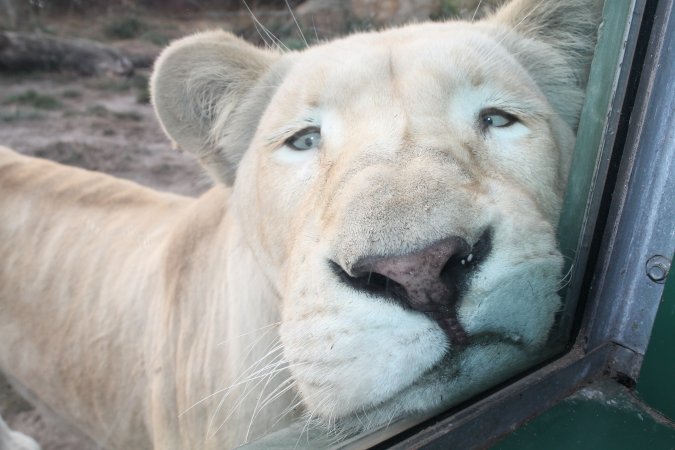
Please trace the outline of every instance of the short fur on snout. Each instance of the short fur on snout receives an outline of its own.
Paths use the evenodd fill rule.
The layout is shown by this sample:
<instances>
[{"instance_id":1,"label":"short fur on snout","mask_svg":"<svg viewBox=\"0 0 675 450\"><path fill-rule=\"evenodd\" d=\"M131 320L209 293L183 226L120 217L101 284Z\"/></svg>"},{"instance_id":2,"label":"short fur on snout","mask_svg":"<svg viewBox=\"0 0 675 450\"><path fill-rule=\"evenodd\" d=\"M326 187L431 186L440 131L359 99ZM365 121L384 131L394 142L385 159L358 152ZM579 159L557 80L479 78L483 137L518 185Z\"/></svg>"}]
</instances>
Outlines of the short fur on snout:
<instances>
[{"instance_id":1,"label":"short fur on snout","mask_svg":"<svg viewBox=\"0 0 675 450\"><path fill-rule=\"evenodd\" d=\"M35 402L49 408L105 448L231 448L303 415L340 430L371 429L402 415L456 402L509 376L541 356L561 301L557 292L563 266L555 235L596 29L598 7L587 0L515 0L481 22L428 23L354 35L291 53L258 49L223 31L200 33L172 43L157 60L152 79L152 100L163 128L179 147L194 154L218 183L198 200L163 194L102 175L0 151L0 369ZM405 275L395 271L420 255L433 255L436 247L443 256L431 269L419 270L440 293L452 278L453 300L439 317L412 303L424 298L412 266ZM387 291L386 282L397 278L407 292L406 306ZM460 346L442 320L450 316L467 339ZM371 286L366 271L385 280L385 289ZM443 247L443 242L461 242L467 253ZM463 269L449 267L455 252ZM435 270L445 277L436 284Z\"/></svg>"}]
</instances>

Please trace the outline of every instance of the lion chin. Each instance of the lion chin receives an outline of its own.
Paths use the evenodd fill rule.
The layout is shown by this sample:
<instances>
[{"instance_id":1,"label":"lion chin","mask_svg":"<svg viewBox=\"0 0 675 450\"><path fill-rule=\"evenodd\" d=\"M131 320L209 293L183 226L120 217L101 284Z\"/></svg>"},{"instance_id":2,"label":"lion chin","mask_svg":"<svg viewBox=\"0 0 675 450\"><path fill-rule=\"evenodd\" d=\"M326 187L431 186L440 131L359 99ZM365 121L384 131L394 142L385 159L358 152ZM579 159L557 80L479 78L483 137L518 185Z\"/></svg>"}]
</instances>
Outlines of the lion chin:
<instances>
[{"instance_id":1,"label":"lion chin","mask_svg":"<svg viewBox=\"0 0 675 450\"><path fill-rule=\"evenodd\" d=\"M563 262L555 237L594 40L598 8L587 0L514 0L480 22L425 23L357 34L292 53L258 49L222 30L201 33L173 42L157 59L151 83L152 100L163 129L175 144L196 156L217 183L198 200L160 193L111 177L0 151L0 368L16 388L106 449L231 448L303 417L317 419L328 428L350 432L378 427L407 414L452 405L502 381L546 355L546 343L562 305L558 292ZM18 435L0 426L0 447L15 443Z\"/></svg>"}]
</instances>

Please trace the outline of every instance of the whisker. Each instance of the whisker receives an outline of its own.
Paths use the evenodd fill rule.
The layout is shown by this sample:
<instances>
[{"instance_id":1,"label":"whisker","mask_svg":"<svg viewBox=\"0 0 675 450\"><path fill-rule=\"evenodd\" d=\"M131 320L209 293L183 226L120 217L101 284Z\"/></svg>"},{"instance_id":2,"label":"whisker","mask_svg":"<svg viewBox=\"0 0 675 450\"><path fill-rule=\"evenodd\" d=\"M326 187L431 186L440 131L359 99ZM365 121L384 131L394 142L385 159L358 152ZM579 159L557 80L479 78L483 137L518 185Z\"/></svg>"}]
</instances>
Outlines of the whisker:
<instances>
[{"instance_id":1,"label":"whisker","mask_svg":"<svg viewBox=\"0 0 675 450\"><path fill-rule=\"evenodd\" d=\"M232 389L245 383L252 381L253 379L257 379L257 375L262 369L254 370L264 359L275 352L283 349L282 345L280 344L272 350L268 352L259 359L240 375L236 378L232 384L225 388L219 389L198 401L179 414L179 418L195 407L216 396L223 393L226 393ZM254 373L248 373L253 369ZM249 377L243 380L241 379L248 376ZM280 358L283 355L279 355Z\"/></svg>"},{"instance_id":2,"label":"whisker","mask_svg":"<svg viewBox=\"0 0 675 450\"><path fill-rule=\"evenodd\" d=\"M283 418L294 410L304 404L304 400L302 399L295 401L301 396L297 392L295 396L292 400L289 406L287 407L276 417L276 421L271 425L273 427L279 423Z\"/></svg>"},{"instance_id":3,"label":"whisker","mask_svg":"<svg viewBox=\"0 0 675 450\"><path fill-rule=\"evenodd\" d=\"M240 0L245 7L251 16L261 37L269 47L273 46L269 45L258 29L258 27L269 37L279 50L287 52L291 51L286 46L286 45L265 27L257 18L249 6L246 0Z\"/></svg>"},{"instance_id":4,"label":"whisker","mask_svg":"<svg viewBox=\"0 0 675 450\"><path fill-rule=\"evenodd\" d=\"M317 44L320 41L316 27L313 15L312 17L312 24L316 40Z\"/></svg>"},{"instance_id":5,"label":"whisker","mask_svg":"<svg viewBox=\"0 0 675 450\"><path fill-rule=\"evenodd\" d=\"M304 42L306 47L310 47L301 28L294 13L293 12L288 0L285 0L285 3L293 19L301 37Z\"/></svg>"},{"instance_id":6,"label":"whisker","mask_svg":"<svg viewBox=\"0 0 675 450\"><path fill-rule=\"evenodd\" d=\"M472 22L474 21L479 10L481 6L482 2L482 0L479 0L479 1L472 16L471 21Z\"/></svg>"},{"instance_id":7,"label":"whisker","mask_svg":"<svg viewBox=\"0 0 675 450\"><path fill-rule=\"evenodd\" d=\"M236 336L231 337L220 342L216 344L216 346L220 346L225 344L231 341L260 331L269 328L280 325L282 321L278 321L271 324L266 325L262 327L246 332Z\"/></svg>"},{"instance_id":8,"label":"whisker","mask_svg":"<svg viewBox=\"0 0 675 450\"><path fill-rule=\"evenodd\" d=\"M572 275L574 267L574 265L571 265L566 273L563 275L558 284L558 291L566 287L571 283L572 279Z\"/></svg>"},{"instance_id":9,"label":"whisker","mask_svg":"<svg viewBox=\"0 0 675 450\"><path fill-rule=\"evenodd\" d=\"M276 369L269 374L259 377L261 379L253 385L253 387L249 388L248 385L250 382L245 385L244 391L229 413L222 422L221 424L209 437L215 436L225 424L240 407L249 395L268 377L287 369L287 367L283 367L280 369ZM280 361L277 365L281 364L286 363L286 361Z\"/></svg>"},{"instance_id":10,"label":"whisker","mask_svg":"<svg viewBox=\"0 0 675 450\"><path fill-rule=\"evenodd\" d=\"M279 374L282 370L288 369L288 364L280 370L271 370L267 376L267 380L260 391L258 398L254 407L247 431L245 440L247 441L253 424L256 417L260 411L259 407L262 397L270 382L271 382L275 375ZM286 380L279 384L272 392L278 391L280 385L282 385L292 378L289 375ZM281 363L286 363L286 361L281 361Z\"/></svg>"},{"instance_id":11,"label":"whisker","mask_svg":"<svg viewBox=\"0 0 675 450\"><path fill-rule=\"evenodd\" d=\"M216 435L240 407L247 398L266 380L267 381L261 391L261 397L264 392L266 387L275 376L291 368L303 366L309 363L304 362L291 364L284 360L277 360L254 372L256 374L263 373L260 375L252 376L244 380L240 381L226 389L227 391L219 403L215 411L207 428L207 434L209 439ZM212 433L211 430L214 426L214 421L218 415L224 403L231 393L233 388L244 385L244 389L236 403L232 406L224 420L221 423ZM249 386L254 380L258 380L253 386ZM272 401L271 399L265 406Z\"/></svg>"},{"instance_id":12,"label":"whisker","mask_svg":"<svg viewBox=\"0 0 675 450\"><path fill-rule=\"evenodd\" d=\"M264 409L268 405L277 399L286 392L296 386L296 382L293 377L289 376L285 381L281 383L264 399L263 399L258 412Z\"/></svg>"},{"instance_id":13,"label":"whisker","mask_svg":"<svg viewBox=\"0 0 675 450\"><path fill-rule=\"evenodd\" d=\"M309 445L309 436L310 426L312 422L314 415L323 405L328 399L325 398L319 402L311 413L309 413L302 430L295 445L294 449L298 449L297 448L302 437L305 433L306 430L307 434L307 442Z\"/></svg>"},{"instance_id":14,"label":"whisker","mask_svg":"<svg viewBox=\"0 0 675 450\"><path fill-rule=\"evenodd\" d=\"M272 379L272 376L261 390L249 424L245 438L245 441L247 441L254 422L259 413L267 406L287 392L295 386L295 382L291 376L288 376L286 380L281 383L269 394L266 397L261 403L262 396L267 386Z\"/></svg>"}]
</instances>

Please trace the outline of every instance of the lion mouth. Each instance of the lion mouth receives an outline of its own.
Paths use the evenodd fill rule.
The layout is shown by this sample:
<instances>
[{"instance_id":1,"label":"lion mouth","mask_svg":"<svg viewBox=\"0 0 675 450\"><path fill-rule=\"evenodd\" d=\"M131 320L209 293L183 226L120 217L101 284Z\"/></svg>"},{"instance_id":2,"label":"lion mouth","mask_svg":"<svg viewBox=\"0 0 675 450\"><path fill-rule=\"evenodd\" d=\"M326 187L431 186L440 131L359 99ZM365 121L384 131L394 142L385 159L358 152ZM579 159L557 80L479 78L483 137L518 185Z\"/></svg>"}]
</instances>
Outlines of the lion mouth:
<instances>
[{"instance_id":1,"label":"lion mouth","mask_svg":"<svg viewBox=\"0 0 675 450\"><path fill-rule=\"evenodd\" d=\"M491 232L488 228L475 243L471 244L461 237L451 236L413 252L401 255L385 256L364 256L347 269L330 259L329 266L340 281L358 291L383 298L393 302L405 309L424 313L435 321L445 333L454 347L463 348L470 344L469 336L457 316L457 307L467 287L468 280L491 251Z\"/></svg>"},{"instance_id":2,"label":"lion mouth","mask_svg":"<svg viewBox=\"0 0 675 450\"><path fill-rule=\"evenodd\" d=\"M469 398L474 391L470 389L463 389L457 390L452 387L459 381L470 379L474 384L486 386L484 381L490 382L490 372L476 372L475 368L466 367L464 363L468 357L469 352L479 352L484 349L498 345L510 347L518 352L511 355L516 358L525 356L527 350L522 337L518 334L499 331L484 331L471 336L470 343L460 349L448 350L441 359L408 384L402 386L386 398L368 405L362 405L358 415L349 414L344 417L343 421L352 419L360 415L366 416L379 414L383 410L402 408L401 399L420 398L427 399L425 405L419 405L418 411L432 409L439 411L455 401Z\"/></svg>"},{"instance_id":3,"label":"lion mouth","mask_svg":"<svg viewBox=\"0 0 675 450\"><path fill-rule=\"evenodd\" d=\"M370 270L360 271L354 276L350 275L336 263L332 259L329 263L333 272L344 283L349 285L359 291L378 297L395 304L408 311L414 311L422 313L434 319L449 338L453 345L457 347L463 347L469 344L469 337L457 317L457 312L451 289L444 285L439 289L437 285L425 287L422 295L428 298L443 299L439 301L414 302L411 298L409 291L401 284L386 275Z\"/></svg>"},{"instance_id":4,"label":"lion mouth","mask_svg":"<svg viewBox=\"0 0 675 450\"><path fill-rule=\"evenodd\" d=\"M511 333L492 331L483 331L472 336L472 345L477 346L482 346L496 344L507 344L519 349L523 350L527 349L522 336L516 333Z\"/></svg>"},{"instance_id":5,"label":"lion mouth","mask_svg":"<svg viewBox=\"0 0 675 450\"><path fill-rule=\"evenodd\" d=\"M508 333L500 331L483 331L469 336L465 345L458 348L449 349L446 353L440 360L421 375L412 385L416 384L433 374L446 370L450 367L456 366L466 352L483 347L487 347L495 345L506 345L522 351L527 351L522 336L516 333Z\"/></svg>"}]
</instances>

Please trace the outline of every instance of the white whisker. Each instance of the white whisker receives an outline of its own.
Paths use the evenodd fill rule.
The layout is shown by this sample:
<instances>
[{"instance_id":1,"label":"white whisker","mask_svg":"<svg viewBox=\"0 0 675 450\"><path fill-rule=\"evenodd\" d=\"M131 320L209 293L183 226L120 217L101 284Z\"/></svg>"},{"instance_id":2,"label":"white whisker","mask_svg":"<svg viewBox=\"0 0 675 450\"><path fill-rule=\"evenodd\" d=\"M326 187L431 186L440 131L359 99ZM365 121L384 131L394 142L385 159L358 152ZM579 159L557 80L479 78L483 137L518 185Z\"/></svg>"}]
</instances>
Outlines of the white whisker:
<instances>
[{"instance_id":1,"label":"white whisker","mask_svg":"<svg viewBox=\"0 0 675 450\"><path fill-rule=\"evenodd\" d=\"M216 344L216 346L220 346L225 344L233 340L239 339L239 338L250 335L257 332L273 327L280 325L281 323L282 322L278 321L271 324L266 325L262 327L231 337Z\"/></svg>"},{"instance_id":2,"label":"white whisker","mask_svg":"<svg viewBox=\"0 0 675 450\"><path fill-rule=\"evenodd\" d=\"M289 52L289 48L268 29L259 21L249 6L246 0L241 0L243 4L251 16L258 31L261 37L269 47L272 47L267 42L258 29L258 27L269 37L279 50Z\"/></svg>"},{"instance_id":3,"label":"white whisker","mask_svg":"<svg viewBox=\"0 0 675 450\"><path fill-rule=\"evenodd\" d=\"M218 433L227 422L232 416L240 407L249 395L268 377L270 377L287 369L289 367L285 366L284 367L276 369L272 371L268 374L258 377L259 381L254 384L250 389L248 385L253 380L249 380L245 387L243 392L238 400L232 408L229 413L222 422L220 426L211 434L211 437ZM282 364L287 363L286 361L281 361L276 365Z\"/></svg>"},{"instance_id":4,"label":"white whisker","mask_svg":"<svg viewBox=\"0 0 675 450\"><path fill-rule=\"evenodd\" d=\"M254 411L251 417L245 438L245 441L248 441L251 429L256 418L261 411L267 406L287 392L295 386L295 382L292 377L288 376L286 380L279 384L277 386L271 393L267 395L265 399L261 401L263 395L272 377L270 378L261 391L255 406Z\"/></svg>"},{"instance_id":5,"label":"white whisker","mask_svg":"<svg viewBox=\"0 0 675 450\"><path fill-rule=\"evenodd\" d=\"M479 10L481 6L482 2L482 0L479 0L471 19L472 23L474 21Z\"/></svg>"},{"instance_id":6,"label":"white whisker","mask_svg":"<svg viewBox=\"0 0 675 450\"><path fill-rule=\"evenodd\" d=\"M232 384L225 388L217 390L198 401L179 414L179 418L195 407L216 396L223 393L226 393L232 389L245 383L252 381L253 379L257 379L257 374L269 366L265 366L265 368L256 370L256 367L266 358L276 352L283 350L282 344L278 344L277 346L265 354L249 367L247 370L243 371L241 375L236 378ZM283 355L280 355L276 358L279 358ZM243 380L244 377L250 377ZM249 372L253 370L253 374Z\"/></svg>"},{"instance_id":7,"label":"white whisker","mask_svg":"<svg viewBox=\"0 0 675 450\"><path fill-rule=\"evenodd\" d=\"M301 399L296 401L301 395L297 392L295 396L291 401L289 405L277 416L275 422L273 422L271 426L272 428L278 424L285 416L289 414L295 409L303 405L305 400Z\"/></svg>"},{"instance_id":8,"label":"white whisker","mask_svg":"<svg viewBox=\"0 0 675 450\"><path fill-rule=\"evenodd\" d=\"M313 15L312 17L312 24L316 40L317 44L320 41L316 27Z\"/></svg>"},{"instance_id":9,"label":"white whisker","mask_svg":"<svg viewBox=\"0 0 675 450\"><path fill-rule=\"evenodd\" d=\"M285 3L293 19L301 37L304 42L306 47L310 47L301 28L294 13L293 12L288 0L285 0Z\"/></svg>"}]
</instances>

